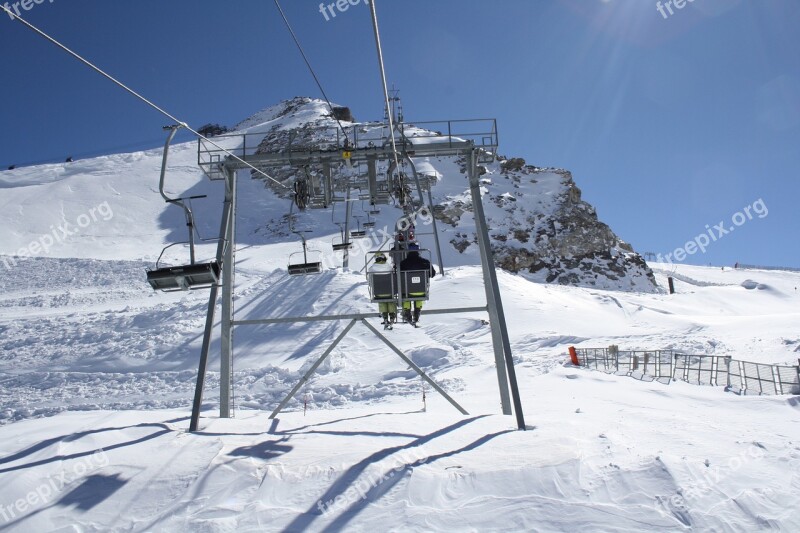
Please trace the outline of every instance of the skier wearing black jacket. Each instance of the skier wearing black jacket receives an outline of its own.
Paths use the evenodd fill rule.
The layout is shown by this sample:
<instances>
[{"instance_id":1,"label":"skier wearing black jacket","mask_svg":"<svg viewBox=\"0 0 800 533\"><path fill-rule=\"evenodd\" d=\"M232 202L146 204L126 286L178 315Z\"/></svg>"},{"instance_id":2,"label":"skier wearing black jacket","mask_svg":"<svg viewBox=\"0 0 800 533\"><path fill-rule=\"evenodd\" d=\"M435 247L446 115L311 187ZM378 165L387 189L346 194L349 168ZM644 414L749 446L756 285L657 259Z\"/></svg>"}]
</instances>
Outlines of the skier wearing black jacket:
<instances>
[{"instance_id":1,"label":"skier wearing black jacket","mask_svg":"<svg viewBox=\"0 0 800 533\"><path fill-rule=\"evenodd\" d=\"M428 271L432 279L436 274L435 270L429 261L419 254L419 246L415 243L411 243L407 246L409 251L407 256L400 264L400 271ZM408 322L414 324L418 322L424 301L414 301L413 317L412 314L412 301L403 301L403 318ZM411 297L421 296L425 296L425 293L408 293Z\"/></svg>"}]
</instances>

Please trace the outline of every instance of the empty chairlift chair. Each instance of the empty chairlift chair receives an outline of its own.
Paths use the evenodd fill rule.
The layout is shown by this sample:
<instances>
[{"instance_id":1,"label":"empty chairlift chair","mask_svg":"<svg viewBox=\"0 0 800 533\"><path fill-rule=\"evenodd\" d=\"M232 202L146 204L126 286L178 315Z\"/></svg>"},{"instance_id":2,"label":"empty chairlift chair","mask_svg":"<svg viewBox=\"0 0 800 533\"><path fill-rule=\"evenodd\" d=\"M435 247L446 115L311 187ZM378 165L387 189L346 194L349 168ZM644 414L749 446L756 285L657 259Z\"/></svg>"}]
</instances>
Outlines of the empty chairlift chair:
<instances>
[{"instance_id":1,"label":"empty chairlift chair","mask_svg":"<svg viewBox=\"0 0 800 533\"><path fill-rule=\"evenodd\" d=\"M374 228L376 224L376 222L371 219L371 217L368 211L367 216L368 220L363 225L364 228Z\"/></svg>"},{"instance_id":2,"label":"empty chairlift chair","mask_svg":"<svg viewBox=\"0 0 800 533\"><path fill-rule=\"evenodd\" d=\"M351 241L347 240L344 229L342 224L337 223L340 229L340 236L338 242L335 237L332 243L332 247L334 251L341 251L350 249L353 245Z\"/></svg>"},{"instance_id":3,"label":"empty chairlift chair","mask_svg":"<svg viewBox=\"0 0 800 533\"><path fill-rule=\"evenodd\" d=\"M321 259L321 252L314 250L309 250L307 246L307 242L303 233L295 231L294 233L301 237L303 249L303 262L293 262L292 258L299 255L301 252L297 252L290 255L288 269L288 274L291 276L317 274L322 272L322 264L321 260L317 261L309 261L308 255L310 251L316 259Z\"/></svg>"},{"instance_id":4,"label":"empty chairlift chair","mask_svg":"<svg viewBox=\"0 0 800 533\"><path fill-rule=\"evenodd\" d=\"M351 238L356 239L366 238L366 231L361 228L360 217L356 216L352 218L354 218L357 220L358 228L357 230L352 230L350 233Z\"/></svg>"},{"instance_id":5,"label":"empty chairlift chair","mask_svg":"<svg viewBox=\"0 0 800 533\"><path fill-rule=\"evenodd\" d=\"M147 280L153 289L166 292L181 291L211 287L219 282L221 269L219 262L215 261L200 263L195 262L194 238L195 234L194 219L191 207L185 202L194 199L202 198L206 196L195 196L184 198L169 198L164 191L164 186L169 146L180 126L173 126L166 128L171 130L165 145L163 157L159 190L166 202L181 207L184 211L187 226L189 233L189 242L171 244L164 248L156 263L156 268L147 272ZM177 244L188 244L190 249L190 264L178 266L158 267L161 259L168 248Z\"/></svg>"},{"instance_id":6,"label":"empty chairlift chair","mask_svg":"<svg viewBox=\"0 0 800 533\"><path fill-rule=\"evenodd\" d=\"M147 280L154 290L159 290L167 292L178 291L209 287L218 283L220 276L220 265L215 261L207 263L198 263L181 266L159 268L147 272Z\"/></svg>"}]
</instances>

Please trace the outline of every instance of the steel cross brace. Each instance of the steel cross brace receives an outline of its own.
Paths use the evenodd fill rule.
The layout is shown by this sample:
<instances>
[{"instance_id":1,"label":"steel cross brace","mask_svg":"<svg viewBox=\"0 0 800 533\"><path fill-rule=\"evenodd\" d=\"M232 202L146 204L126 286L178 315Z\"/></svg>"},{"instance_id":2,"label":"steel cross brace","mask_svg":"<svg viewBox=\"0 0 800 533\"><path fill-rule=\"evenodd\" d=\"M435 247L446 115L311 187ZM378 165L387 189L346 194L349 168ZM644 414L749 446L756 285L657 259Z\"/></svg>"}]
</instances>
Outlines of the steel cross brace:
<instances>
[{"instance_id":1,"label":"steel cross brace","mask_svg":"<svg viewBox=\"0 0 800 533\"><path fill-rule=\"evenodd\" d=\"M355 325L359 320L405 362L450 403L463 415L468 415L468 412L462 407L450 396L416 364L393 344L363 317L358 318L353 318L348 325L337 337L334 341L304 375L297 384L271 414L269 418L273 419L279 414L310 378L324 361Z\"/></svg>"}]
</instances>

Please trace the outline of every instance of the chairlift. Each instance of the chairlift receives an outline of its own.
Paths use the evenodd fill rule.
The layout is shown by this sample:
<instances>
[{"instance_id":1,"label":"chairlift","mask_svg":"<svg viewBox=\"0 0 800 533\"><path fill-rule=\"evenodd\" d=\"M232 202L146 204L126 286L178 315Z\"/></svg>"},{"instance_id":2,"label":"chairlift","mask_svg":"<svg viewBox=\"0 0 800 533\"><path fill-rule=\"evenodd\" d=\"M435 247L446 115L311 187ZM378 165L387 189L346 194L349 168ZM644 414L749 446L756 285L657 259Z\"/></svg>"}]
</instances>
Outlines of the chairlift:
<instances>
[{"instance_id":1,"label":"chairlift","mask_svg":"<svg viewBox=\"0 0 800 533\"><path fill-rule=\"evenodd\" d=\"M367 277L370 300L373 303L395 302L400 309L403 302L420 301L429 301L430 287L430 270L408 270L402 271L398 268L402 260L407 254L407 250L379 250L366 253L365 264L370 265L378 253L390 255L396 268L389 272L372 272L367 268ZM422 254L427 255L430 262L430 250L417 250Z\"/></svg>"},{"instance_id":2,"label":"chairlift","mask_svg":"<svg viewBox=\"0 0 800 533\"><path fill-rule=\"evenodd\" d=\"M363 225L364 228L371 228L375 227L376 223L372 220L370 215L371 211L368 211L364 210L363 205L363 200L362 203L362 211L366 212L367 214L367 221Z\"/></svg>"},{"instance_id":3,"label":"chairlift","mask_svg":"<svg viewBox=\"0 0 800 533\"><path fill-rule=\"evenodd\" d=\"M340 230L339 242L336 242L336 237L334 237L334 241L332 243L332 247L334 251L341 251L346 250L352 248L353 242L346 240L345 234L342 223L336 223L337 226L339 226Z\"/></svg>"},{"instance_id":4,"label":"chairlift","mask_svg":"<svg viewBox=\"0 0 800 533\"><path fill-rule=\"evenodd\" d=\"M407 302L417 302L429 300L430 288L430 269L422 270L400 270L401 258L405 258L406 252L402 250L368 252L365 263L368 266L372 260L369 256L379 253L392 255L395 268L389 271L378 271L368 268L366 274L368 285L370 301L377 304L394 302L398 310L403 309L403 304ZM417 327L415 319L409 319L404 311L401 315L403 321ZM426 249L419 252L426 252L430 258L430 252Z\"/></svg>"},{"instance_id":5,"label":"chairlift","mask_svg":"<svg viewBox=\"0 0 800 533\"><path fill-rule=\"evenodd\" d=\"M174 125L163 128L170 130L164 149L160 179L159 192L167 203L181 207L184 211L187 226L189 233L189 240L186 242L170 244L163 249L156 263L156 268L152 270L147 269L147 280L153 289L166 292L183 291L210 287L219 283L221 268L219 262L215 260L210 262L202 263L197 263L195 259L195 231L194 218L189 202L193 199L205 198L205 195L177 198L168 197L164 190L169 147L173 139L181 125ZM190 264L179 266L159 267L160 261L167 249L178 244L188 244L190 249Z\"/></svg>"},{"instance_id":6,"label":"chairlift","mask_svg":"<svg viewBox=\"0 0 800 533\"><path fill-rule=\"evenodd\" d=\"M218 283L220 276L220 265L216 260L208 263L198 263L182 266L158 268L147 272L147 280L154 290L160 290L166 292L184 291L194 289L209 287Z\"/></svg>"},{"instance_id":7,"label":"chairlift","mask_svg":"<svg viewBox=\"0 0 800 533\"><path fill-rule=\"evenodd\" d=\"M301 210L305 210L310 201L309 184L307 178L299 178L294 183L294 204Z\"/></svg>"},{"instance_id":8,"label":"chairlift","mask_svg":"<svg viewBox=\"0 0 800 533\"><path fill-rule=\"evenodd\" d=\"M310 231L301 232L299 231L292 232L299 235L302 241L303 253L303 263L292 263L292 257L300 254L300 252L295 252L289 256L288 273L290 276L314 274L322 273L321 251L315 250L309 250L307 246L307 242L303 233L309 233ZM308 251L318 255L319 261L313 262L309 262L308 257Z\"/></svg>"},{"instance_id":9,"label":"chairlift","mask_svg":"<svg viewBox=\"0 0 800 533\"><path fill-rule=\"evenodd\" d=\"M353 216L357 220L357 224L358 230L350 230L350 237L356 239L366 238L366 231L361 228L360 216Z\"/></svg>"}]
</instances>

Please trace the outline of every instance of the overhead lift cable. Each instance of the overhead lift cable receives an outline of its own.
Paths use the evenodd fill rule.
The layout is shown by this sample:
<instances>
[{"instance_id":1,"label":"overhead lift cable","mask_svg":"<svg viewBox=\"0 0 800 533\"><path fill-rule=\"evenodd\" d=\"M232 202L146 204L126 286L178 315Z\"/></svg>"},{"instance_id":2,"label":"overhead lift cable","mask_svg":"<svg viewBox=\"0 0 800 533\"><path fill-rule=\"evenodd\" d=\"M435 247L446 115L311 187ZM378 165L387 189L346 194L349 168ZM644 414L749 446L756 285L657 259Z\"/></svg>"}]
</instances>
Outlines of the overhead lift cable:
<instances>
[{"instance_id":1,"label":"overhead lift cable","mask_svg":"<svg viewBox=\"0 0 800 533\"><path fill-rule=\"evenodd\" d=\"M340 120L334 111L333 106L324 89L295 33L278 0L273 0L283 20L308 68L328 106L333 117L336 121L344 136L345 140L346 146L350 146L350 140Z\"/></svg>"},{"instance_id":2,"label":"overhead lift cable","mask_svg":"<svg viewBox=\"0 0 800 533\"><path fill-rule=\"evenodd\" d=\"M376 45L384 96L384 100L387 112L391 142L395 163L395 167L399 173L400 165L396 144L394 128L394 119L390 104L389 94L386 76L379 29L376 7L376 0L369 2Z\"/></svg>"},{"instance_id":3,"label":"overhead lift cable","mask_svg":"<svg viewBox=\"0 0 800 533\"><path fill-rule=\"evenodd\" d=\"M148 105L197 136L237 161L243 164L264 177L289 190L293 190L292 189L261 170L243 160L230 151L224 148L192 128L185 123L126 85L101 69L83 57L13 12L6 5L0 4L0 8L10 16L13 20L17 20L25 26L72 56L132 95Z\"/></svg>"}]
</instances>

